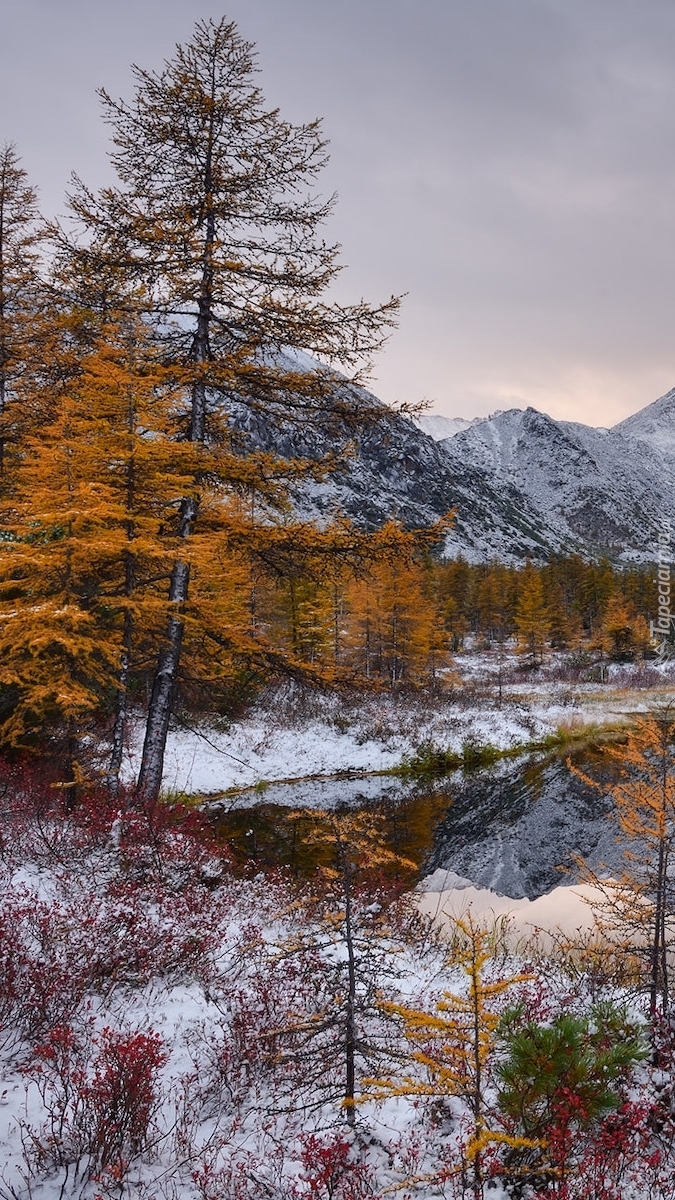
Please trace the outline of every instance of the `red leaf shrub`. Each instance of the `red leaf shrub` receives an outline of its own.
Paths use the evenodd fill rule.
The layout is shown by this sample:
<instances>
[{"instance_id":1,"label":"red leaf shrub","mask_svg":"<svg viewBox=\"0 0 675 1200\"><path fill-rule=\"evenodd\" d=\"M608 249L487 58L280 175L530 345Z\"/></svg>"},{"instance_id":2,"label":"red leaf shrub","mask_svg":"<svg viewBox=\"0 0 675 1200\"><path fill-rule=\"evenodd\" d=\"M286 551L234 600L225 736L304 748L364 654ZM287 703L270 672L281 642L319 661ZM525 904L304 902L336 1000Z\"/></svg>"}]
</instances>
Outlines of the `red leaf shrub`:
<instances>
[{"instance_id":1,"label":"red leaf shrub","mask_svg":"<svg viewBox=\"0 0 675 1200\"><path fill-rule=\"evenodd\" d=\"M356 1157L356 1147L350 1139L341 1133L322 1137L308 1132L300 1137L302 1149L302 1165L301 1182L295 1183L291 1194L295 1197L311 1200L362 1200L377 1195L373 1173L367 1165Z\"/></svg>"},{"instance_id":2,"label":"red leaf shrub","mask_svg":"<svg viewBox=\"0 0 675 1200\"><path fill-rule=\"evenodd\" d=\"M106 1027L99 1035L91 1036L88 1029L78 1033L68 1025L55 1026L35 1049L33 1060L25 1069L34 1082L42 1099L46 1118L39 1130L29 1130L34 1167L44 1172L74 1164L78 1173L86 1162L86 1174L101 1171L123 1173L129 1156L139 1155L145 1148L150 1124L159 1102L157 1076L168 1057L160 1036L153 1031L119 1032Z\"/></svg>"}]
</instances>

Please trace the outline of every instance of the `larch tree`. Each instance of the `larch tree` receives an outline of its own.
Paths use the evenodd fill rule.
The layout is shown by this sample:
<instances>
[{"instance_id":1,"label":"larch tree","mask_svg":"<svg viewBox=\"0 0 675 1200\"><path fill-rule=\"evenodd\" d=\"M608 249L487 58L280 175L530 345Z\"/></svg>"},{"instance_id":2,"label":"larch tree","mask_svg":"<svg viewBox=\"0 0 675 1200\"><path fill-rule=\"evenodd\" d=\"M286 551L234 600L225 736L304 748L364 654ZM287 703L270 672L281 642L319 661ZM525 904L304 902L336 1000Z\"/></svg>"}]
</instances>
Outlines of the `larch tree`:
<instances>
[{"instance_id":1,"label":"larch tree","mask_svg":"<svg viewBox=\"0 0 675 1200\"><path fill-rule=\"evenodd\" d=\"M19 470L12 510L5 515L0 563L0 640L3 747L24 747L37 744L48 728L53 736L67 738L67 758L71 766L77 760L76 735L99 708L105 690L113 687L117 669L116 648L101 637L94 611L85 598L101 561L100 539L107 545L109 512L107 496L98 494L89 474L90 462L84 477L76 448L78 413L66 403L38 443L26 438L26 455Z\"/></svg>"},{"instance_id":2,"label":"larch tree","mask_svg":"<svg viewBox=\"0 0 675 1200\"><path fill-rule=\"evenodd\" d=\"M167 360L178 370L189 394L183 435L198 446L210 444L213 415L233 401L306 420L323 420L339 402L337 377L328 364L351 370L380 345L396 314L395 298L378 307L329 303L323 297L339 268L336 246L327 244L320 232L333 204L316 197L313 186L327 156L318 121L295 127L266 105L256 81L253 49L225 19L199 22L193 36L157 74L135 67L136 91L130 104L100 93L115 145L111 156L120 184L94 195L77 180L71 196L72 211L81 228L80 238L66 249L91 292L102 279L111 291L143 286L146 294L146 310ZM182 546L175 558L168 595L171 613L155 673L138 784L140 795L150 799L158 795L172 702L178 677L191 572L187 543L197 530L206 481L198 471L183 501L177 535ZM298 370L297 349L316 356L317 366Z\"/></svg>"},{"instance_id":3,"label":"larch tree","mask_svg":"<svg viewBox=\"0 0 675 1200\"><path fill-rule=\"evenodd\" d=\"M639 623L631 603L626 601L619 591L614 591L608 599L603 616L599 640L602 649L613 661L624 661L632 659L636 653L645 643L645 622L643 617ZM647 644L649 634L647 626Z\"/></svg>"},{"instance_id":4,"label":"larch tree","mask_svg":"<svg viewBox=\"0 0 675 1200\"><path fill-rule=\"evenodd\" d=\"M373 664L353 641L355 626L360 620L355 598L366 581L381 569L396 572L402 594L412 579L413 600L420 618L421 651L413 666L409 647L400 642L409 679L417 679L429 671L434 650L441 653L429 631L433 623L433 602L419 588L421 573L415 555L428 553L447 532L452 520L451 514L423 530L406 531L394 521L371 533L360 531L345 519L337 519L330 525L329 536L314 523L293 521L289 525L265 523L242 531L231 528L229 539L230 549L247 553L256 566L266 571L267 597L258 575L257 593L263 608L267 607L267 621L260 620L263 611L259 609L255 641L260 655L279 658L279 650L285 646L286 666L307 680L350 686L356 677L374 680L383 663ZM277 580L276 601L269 602L269 579ZM407 605L406 620L411 619L411 605ZM265 651L265 637L271 643Z\"/></svg>"},{"instance_id":5,"label":"larch tree","mask_svg":"<svg viewBox=\"0 0 675 1200\"><path fill-rule=\"evenodd\" d=\"M494 1123L488 1100L490 1079L500 1017L498 998L515 985L530 980L532 975L516 974L505 977L492 969L502 931L498 925L489 930L477 924L470 915L456 921L456 942L447 964L462 967L467 987L460 993L444 991L431 1012L395 1003L384 1003L384 1010L400 1019L410 1047L411 1071L401 1077L370 1081L370 1095L379 1098L401 1095L440 1098L461 1097L472 1115L469 1136L463 1151L462 1175L463 1193L480 1200L484 1197L484 1158L487 1147L494 1143L520 1149L527 1142L504 1132Z\"/></svg>"},{"instance_id":6,"label":"larch tree","mask_svg":"<svg viewBox=\"0 0 675 1200\"><path fill-rule=\"evenodd\" d=\"M164 599L152 586L168 576L175 551L171 535L173 516L192 477L194 450L190 444L176 445L166 432L175 398L161 363L141 351L148 332L126 314L121 321L98 322L80 313L64 317L61 340L69 363L77 342L78 372L67 371L59 392L49 377L42 382L53 412L38 430L24 434L11 497L5 502L0 572L0 679L6 699L1 738L5 745L23 746L50 731L69 731L69 759L75 758L79 728L87 716L98 718L117 692L111 771L116 779L121 759L133 632L151 630L164 610ZM47 410L34 382L18 393Z\"/></svg>"},{"instance_id":7,"label":"larch tree","mask_svg":"<svg viewBox=\"0 0 675 1200\"><path fill-rule=\"evenodd\" d=\"M491 564L487 569L477 588L477 603L480 627L486 638L490 642L503 643L507 626L508 581L506 569L500 564Z\"/></svg>"},{"instance_id":8,"label":"larch tree","mask_svg":"<svg viewBox=\"0 0 675 1200\"><path fill-rule=\"evenodd\" d=\"M616 584L611 564L608 559L602 558L600 562L587 566L583 574L580 597L584 619L584 623L590 636L593 637L601 624L604 611Z\"/></svg>"},{"instance_id":9,"label":"larch tree","mask_svg":"<svg viewBox=\"0 0 675 1200\"><path fill-rule=\"evenodd\" d=\"M33 354L32 343L35 336L35 319L39 306L40 282L40 249L43 233L35 189L31 186L14 146L8 143L0 151L0 478L6 474L6 449L16 382L25 371L27 361ZM2 480L3 491L7 482Z\"/></svg>"},{"instance_id":10,"label":"larch tree","mask_svg":"<svg viewBox=\"0 0 675 1200\"><path fill-rule=\"evenodd\" d=\"M529 561L521 574L518 602L516 614L516 626L521 652L527 654L532 665L535 666L541 663L549 627L544 591L541 575Z\"/></svg>"},{"instance_id":11,"label":"larch tree","mask_svg":"<svg viewBox=\"0 0 675 1200\"><path fill-rule=\"evenodd\" d=\"M575 768L574 772L595 788L611 796L615 803L615 815L624 848L624 868L617 879L604 878L580 861L584 879L598 888L602 896L597 915L601 925L622 935L632 952L643 952L648 962L648 984L652 1017L656 1014L660 998L662 1014L667 1014L670 998L670 961L675 933L675 891L672 878L673 853L675 848L675 713L672 706L667 706L647 717L638 719L623 745L608 745L603 748L603 754L615 776L611 784L593 778Z\"/></svg>"},{"instance_id":12,"label":"larch tree","mask_svg":"<svg viewBox=\"0 0 675 1200\"><path fill-rule=\"evenodd\" d=\"M92 674L85 710L95 722L112 717L107 785L116 790L124 746L130 693L146 684L167 617L166 586L176 557L183 499L194 485L195 473L222 470L225 452L205 446L177 437L183 391L166 365L147 325L129 309L104 316L78 309L53 319L61 328L60 363L38 385L34 379L19 394L44 417L39 427L24 433L12 493L2 513L5 536L0 546L1 683L6 687L8 710L4 734L11 744L63 728L57 706L38 702L37 684L65 696L63 681L69 673L55 650L70 613L116 674L113 698L110 674L103 689ZM243 660L270 650L252 635L245 581L250 564L239 543L227 535L240 527L235 507L213 487L202 503L202 522L188 546L194 586L185 612L187 684L196 676L218 688L239 655ZM243 458L229 454L228 476L243 489L255 478L259 490L271 498L279 485L273 464L264 453ZM85 683L87 651L71 637L68 659ZM51 649L46 655L31 634L32 613ZM75 745L78 708L71 711Z\"/></svg>"},{"instance_id":13,"label":"larch tree","mask_svg":"<svg viewBox=\"0 0 675 1200\"><path fill-rule=\"evenodd\" d=\"M302 846L313 848L320 860L309 886L315 895L318 930L295 935L290 948L294 954L319 947L333 965L335 995L316 1032L334 1031L337 1037L319 1049L320 1076L325 1075L327 1066L335 1064L340 1081L341 1105L348 1126L355 1125L358 1077L375 1068L388 1056L388 1041L373 1019L379 1008L375 979L381 985L392 972L390 907L414 877L416 864L389 849L385 818L380 814L369 812L299 810L291 818L305 827L302 832Z\"/></svg>"},{"instance_id":14,"label":"larch tree","mask_svg":"<svg viewBox=\"0 0 675 1200\"><path fill-rule=\"evenodd\" d=\"M435 599L427 593L423 569L409 554L405 556L393 554L374 564L364 579L355 580L348 597L347 638L350 658L368 678L379 678L394 689L405 681L416 682L424 678L433 678L436 668L443 663L443 654L447 648L446 639L438 637Z\"/></svg>"}]
</instances>

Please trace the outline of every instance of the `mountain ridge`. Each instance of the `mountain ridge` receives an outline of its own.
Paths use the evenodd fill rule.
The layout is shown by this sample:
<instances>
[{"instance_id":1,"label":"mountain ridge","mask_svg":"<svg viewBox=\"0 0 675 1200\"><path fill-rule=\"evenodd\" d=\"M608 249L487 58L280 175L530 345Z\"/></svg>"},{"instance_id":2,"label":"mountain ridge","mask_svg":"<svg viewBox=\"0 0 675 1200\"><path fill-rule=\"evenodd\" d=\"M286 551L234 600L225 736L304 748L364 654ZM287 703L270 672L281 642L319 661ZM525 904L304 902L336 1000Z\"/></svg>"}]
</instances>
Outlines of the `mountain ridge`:
<instances>
[{"instance_id":1,"label":"mountain ridge","mask_svg":"<svg viewBox=\"0 0 675 1200\"><path fill-rule=\"evenodd\" d=\"M533 408L504 410L473 420L441 418L455 427L450 436L438 439L419 426L431 416L411 418L397 414L360 386L336 379L341 414L311 427L230 402L230 417L243 441L287 456L336 457L336 466L322 483L305 484L294 492L295 509L302 517L326 520L340 512L364 528L374 528L393 517L409 527L423 527L455 507L455 525L443 549L451 557L461 554L470 561L539 559L576 552L593 559L605 555L620 563L655 561L662 518L675 519L675 388L610 429L557 420Z\"/></svg>"}]
</instances>

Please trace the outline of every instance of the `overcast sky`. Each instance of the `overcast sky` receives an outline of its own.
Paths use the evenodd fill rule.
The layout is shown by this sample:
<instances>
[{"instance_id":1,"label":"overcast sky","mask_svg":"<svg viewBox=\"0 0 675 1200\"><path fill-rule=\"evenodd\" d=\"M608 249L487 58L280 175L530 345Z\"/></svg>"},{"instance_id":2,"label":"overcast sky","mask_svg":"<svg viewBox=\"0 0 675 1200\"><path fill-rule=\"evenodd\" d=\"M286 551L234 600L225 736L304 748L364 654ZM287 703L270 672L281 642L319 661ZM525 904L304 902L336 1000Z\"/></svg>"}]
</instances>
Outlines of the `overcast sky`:
<instances>
[{"instance_id":1,"label":"overcast sky","mask_svg":"<svg viewBox=\"0 0 675 1200\"><path fill-rule=\"evenodd\" d=\"M177 41L188 41L196 18L228 16L257 47L267 100L295 122L321 116L332 150L324 191L340 194L329 232L342 243L346 269L339 282L341 298L379 300L406 291L399 328L375 364L372 387L388 403L426 401L445 415L481 416L499 408L534 406L560 418L610 425L675 386L675 3L671 0L228 0L224 7L204 0L0 0L0 142L15 141L48 215L63 211L63 193L72 169L94 186L107 180L107 134L99 116L96 87L127 98L131 94L130 63L159 68Z\"/></svg>"}]
</instances>

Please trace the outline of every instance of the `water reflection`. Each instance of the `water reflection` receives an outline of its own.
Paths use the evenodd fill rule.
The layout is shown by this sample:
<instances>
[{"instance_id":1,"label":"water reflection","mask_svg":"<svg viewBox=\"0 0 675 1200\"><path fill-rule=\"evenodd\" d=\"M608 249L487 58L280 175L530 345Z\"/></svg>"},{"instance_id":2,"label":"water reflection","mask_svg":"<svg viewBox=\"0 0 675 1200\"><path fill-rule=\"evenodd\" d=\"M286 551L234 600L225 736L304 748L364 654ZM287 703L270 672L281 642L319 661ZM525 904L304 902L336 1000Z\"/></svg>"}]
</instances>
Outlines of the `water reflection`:
<instances>
[{"instance_id":1,"label":"water reflection","mask_svg":"<svg viewBox=\"0 0 675 1200\"><path fill-rule=\"evenodd\" d=\"M522 763L516 767L463 779L462 787L452 787L453 803L435 830L433 846L425 865L427 873L441 867L471 879L478 886L491 888L507 896L535 898L560 884L579 880L573 857L580 854L596 869L605 863L611 871L621 862L614 823L608 819L612 804L610 800L570 771L563 755ZM593 753L585 751L575 754L576 765L598 778L604 767Z\"/></svg>"}]
</instances>

